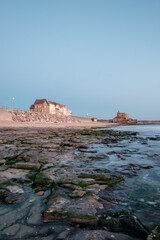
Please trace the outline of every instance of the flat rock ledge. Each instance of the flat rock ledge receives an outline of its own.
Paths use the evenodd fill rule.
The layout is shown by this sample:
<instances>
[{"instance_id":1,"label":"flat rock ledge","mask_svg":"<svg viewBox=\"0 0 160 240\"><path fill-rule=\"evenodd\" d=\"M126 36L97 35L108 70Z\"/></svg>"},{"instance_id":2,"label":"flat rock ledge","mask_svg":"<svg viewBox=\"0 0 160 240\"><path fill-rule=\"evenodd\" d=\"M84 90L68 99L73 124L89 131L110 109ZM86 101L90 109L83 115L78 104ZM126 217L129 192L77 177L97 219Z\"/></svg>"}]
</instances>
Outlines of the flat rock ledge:
<instances>
[{"instance_id":1,"label":"flat rock ledge","mask_svg":"<svg viewBox=\"0 0 160 240\"><path fill-rule=\"evenodd\" d=\"M44 222L64 221L74 225L78 224L83 225L92 226L96 226L98 223L98 218L96 215L98 209L103 209L103 205L95 199L92 197L88 197L77 199L72 199L70 200L64 197L58 196L54 198L49 200L47 209L44 213Z\"/></svg>"}]
</instances>

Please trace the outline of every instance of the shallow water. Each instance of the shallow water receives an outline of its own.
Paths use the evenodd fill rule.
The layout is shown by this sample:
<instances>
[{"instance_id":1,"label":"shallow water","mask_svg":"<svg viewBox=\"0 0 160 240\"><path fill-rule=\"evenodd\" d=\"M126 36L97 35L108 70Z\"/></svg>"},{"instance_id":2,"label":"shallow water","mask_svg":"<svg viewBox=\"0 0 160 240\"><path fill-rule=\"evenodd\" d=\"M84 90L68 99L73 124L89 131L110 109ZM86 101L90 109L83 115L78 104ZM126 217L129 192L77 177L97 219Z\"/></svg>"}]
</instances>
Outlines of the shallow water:
<instances>
[{"instance_id":1,"label":"shallow water","mask_svg":"<svg viewBox=\"0 0 160 240\"><path fill-rule=\"evenodd\" d=\"M125 176L125 183L120 185L122 187L117 186L115 192L118 197L118 194L123 202L119 204L125 204L127 207L142 223L144 225L151 230L156 226L160 224L160 140L151 140L147 137L160 137L160 125L148 125L146 126L123 126L111 128L115 130L126 131L134 131L138 132L138 136L144 139L136 139L133 141L122 141L117 147L117 143L112 144L111 148L102 145L91 145L90 148L95 150L100 154L105 154L110 151L114 151L116 153L109 156L109 159L103 159L92 164L98 168L104 168L121 173L121 175ZM138 166L153 166L149 169L142 169L138 170ZM129 174L128 172L132 173L134 174Z\"/></svg>"}]
</instances>

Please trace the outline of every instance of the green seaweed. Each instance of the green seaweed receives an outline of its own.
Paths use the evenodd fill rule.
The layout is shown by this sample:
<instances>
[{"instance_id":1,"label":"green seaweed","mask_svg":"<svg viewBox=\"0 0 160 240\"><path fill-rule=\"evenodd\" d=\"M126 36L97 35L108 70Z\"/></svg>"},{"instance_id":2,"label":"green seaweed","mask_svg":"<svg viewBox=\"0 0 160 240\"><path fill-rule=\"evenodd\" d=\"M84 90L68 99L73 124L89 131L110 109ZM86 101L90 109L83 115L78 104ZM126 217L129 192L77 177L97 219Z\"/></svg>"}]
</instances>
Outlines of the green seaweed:
<instances>
[{"instance_id":1,"label":"green seaweed","mask_svg":"<svg viewBox=\"0 0 160 240\"><path fill-rule=\"evenodd\" d=\"M96 217L92 215L87 214L89 215L79 214L76 215L70 212L67 212L66 214L68 218L75 218L87 220L91 220L96 219Z\"/></svg>"},{"instance_id":2,"label":"green seaweed","mask_svg":"<svg viewBox=\"0 0 160 240\"><path fill-rule=\"evenodd\" d=\"M103 159L105 157L101 156L90 156L87 158L92 159Z\"/></svg>"},{"instance_id":3,"label":"green seaweed","mask_svg":"<svg viewBox=\"0 0 160 240\"><path fill-rule=\"evenodd\" d=\"M103 180L104 181L109 179L111 178L105 175L91 174L83 173L81 174L77 177L82 178L91 178L95 180Z\"/></svg>"},{"instance_id":4,"label":"green seaweed","mask_svg":"<svg viewBox=\"0 0 160 240\"><path fill-rule=\"evenodd\" d=\"M48 164L49 162L48 161L44 159L40 159L38 162L41 164Z\"/></svg>"},{"instance_id":5,"label":"green seaweed","mask_svg":"<svg viewBox=\"0 0 160 240\"><path fill-rule=\"evenodd\" d=\"M109 177L104 175L89 174L83 173L85 174L81 174L77 177L82 178L91 178L95 180L95 182L93 183L86 184L89 185L94 184L96 183L101 185L106 184L110 186L113 186L125 180L123 176L119 176L119 177L113 179Z\"/></svg>"},{"instance_id":6,"label":"green seaweed","mask_svg":"<svg viewBox=\"0 0 160 240\"><path fill-rule=\"evenodd\" d=\"M37 186L35 187L40 186L44 186L48 185L51 181L50 178L47 177L44 173L40 172L36 175L36 176L34 180L34 186Z\"/></svg>"},{"instance_id":7,"label":"green seaweed","mask_svg":"<svg viewBox=\"0 0 160 240\"><path fill-rule=\"evenodd\" d=\"M38 171L39 167L36 166L38 165L30 165L22 164L18 164L14 166L14 168L19 169L32 170Z\"/></svg>"}]
</instances>

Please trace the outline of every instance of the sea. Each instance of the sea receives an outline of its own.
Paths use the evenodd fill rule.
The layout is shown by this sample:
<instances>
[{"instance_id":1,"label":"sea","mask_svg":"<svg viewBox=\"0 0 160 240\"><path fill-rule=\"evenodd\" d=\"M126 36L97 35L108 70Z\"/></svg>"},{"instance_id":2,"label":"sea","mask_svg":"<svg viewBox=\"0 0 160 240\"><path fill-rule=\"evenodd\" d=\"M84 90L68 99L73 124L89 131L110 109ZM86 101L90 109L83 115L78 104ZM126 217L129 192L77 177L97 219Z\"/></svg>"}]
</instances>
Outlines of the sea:
<instances>
[{"instance_id":1,"label":"sea","mask_svg":"<svg viewBox=\"0 0 160 240\"><path fill-rule=\"evenodd\" d=\"M94 143L89 146L88 152L96 151L96 155L103 156L107 156L103 158L98 160L96 159L87 163L87 167L95 168L100 169L107 169L111 171L119 174L125 178L125 181L113 188L113 189L110 193L110 197L118 200L117 204L121 205L133 215L137 221L147 228L150 231L154 229L157 225L160 225L160 125L130 125L128 126L119 126L111 128L110 129L118 131L122 131L137 132L136 138L130 139L126 139L117 143L109 144L110 145ZM86 162L82 163L85 167ZM111 152L114 154L107 154Z\"/></svg>"},{"instance_id":2,"label":"sea","mask_svg":"<svg viewBox=\"0 0 160 240\"><path fill-rule=\"evenodd\" d=\"M117 189L116 194L120 195L123 202L133 214L139 221L151 231L155 226L160 225L160 125L145 125L123 126L118 126L111 129L122 131L131 131L136 132L139 139L132 141L121 143L123 146L122 148L114 147L113 146L112 151L118 152L122 152L122 158L117 158L117 156L111 156L112 160L109 164L108 167L110 170L117 171L123 174L126 167L132 168L133 166L133 171L140 166L146 166L146 168L142 168L138 171L135 171L135 176L130 177L126 175L126 181L122 188Z\"/></svg>"}]
</instances>

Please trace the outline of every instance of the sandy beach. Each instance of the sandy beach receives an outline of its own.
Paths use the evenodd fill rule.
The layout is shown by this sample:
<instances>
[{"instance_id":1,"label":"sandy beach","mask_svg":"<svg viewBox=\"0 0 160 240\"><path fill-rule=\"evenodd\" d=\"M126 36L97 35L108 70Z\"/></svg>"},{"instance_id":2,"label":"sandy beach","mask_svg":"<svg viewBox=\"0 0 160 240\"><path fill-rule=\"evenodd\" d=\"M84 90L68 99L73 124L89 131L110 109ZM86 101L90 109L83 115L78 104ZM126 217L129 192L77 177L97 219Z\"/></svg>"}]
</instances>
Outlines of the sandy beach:
<instances>
[{"instance_id":1,"label":"sandy beach","mask_svg":"<svg viewBox=\"0 0 160 240\"><path fill-rule=\"evenodd\" d=\"M119 124L114 123L110 123L94 122L81 122L77 123L73 122L59 123L54 123L48 122L50 123L31 122L24 122L6 121L2 120L1 122L0 120L0 128L7 128L5 127L14 128L21 128L25 127L34 128L34 127L39 128L70 128L74 129L91 128L100 128L111 127L119 125Z\"/></svg>"},{"instance_id":2,"label":"sandy beach","mask_svg":"<svg viewBox=\"0 0 160 240\"><path fill-rule=\"evenodd\" d=\"M38 120L35 119L35 115L34 114L27 111L19 110L15 110L13 111L9 109L0 108L0 128L4 128L8 127L11 128L15 128L22 127L20 128L27 127L32 128L36 127L41 128L69 128L73 129L90 128L99 128L110 127L118 125L117 123L110 123L109 121L103 122L98 121L98 122L91 121L90 119L81 117L74 116L68 117L70 118L56 117L52 117L52 115L48 115L40 114L38 116Z\"/></svg>"}]
</instances>

